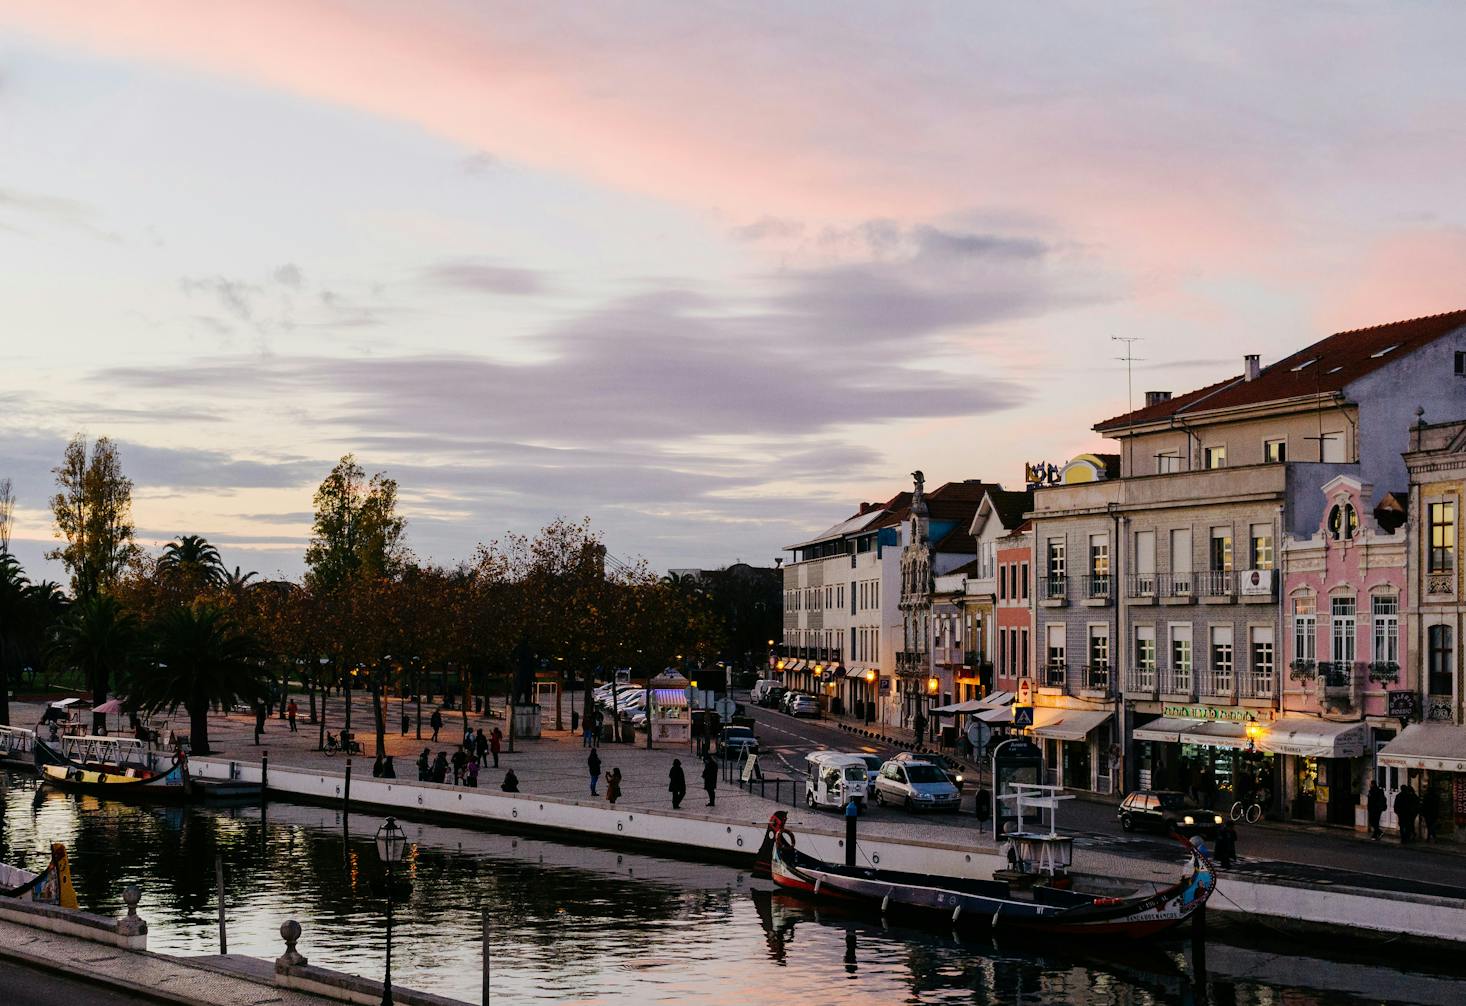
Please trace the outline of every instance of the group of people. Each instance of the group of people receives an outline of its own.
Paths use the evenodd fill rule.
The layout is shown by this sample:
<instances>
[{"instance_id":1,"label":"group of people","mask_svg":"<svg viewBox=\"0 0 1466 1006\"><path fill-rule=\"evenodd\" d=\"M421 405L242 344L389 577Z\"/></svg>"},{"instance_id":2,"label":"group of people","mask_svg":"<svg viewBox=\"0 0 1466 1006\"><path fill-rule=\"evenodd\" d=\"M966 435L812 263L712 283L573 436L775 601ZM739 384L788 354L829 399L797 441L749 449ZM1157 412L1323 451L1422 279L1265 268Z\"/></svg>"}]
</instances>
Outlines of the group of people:
<instances>
[{"instance_id":1,"label":"group of people","mask_svg":"<svg viewBox=\"0 0 1466 1006\"><path fill-rule=\"evenodd\" d=\"M586 763L589 775L589 787L591 796L599 796L598 787L603 778L606 785L605 797L613 806L621 796L622 784L622 774L619 767L613 767L602 776L602 761L596 748L592 747ZM687 793L686 775L680 758L674 758L668 777L668 789L671 796L673 809L679 809ZM702 777L703 785L708 797L707 806L715 806L718 775L718 765L709 754L703 757Z\"/></svg>"},{"instance_id":2,"label":"group of people","mask_svg":"<svg viewBox=\"0 0 1466 1006\"><path fill-rule=\"evenodd\" d=\"M434 758L429 747L424 747L417 760L419 781L477 788L481 769L492 759L492 767L498 768L504 733L496 726L488 735L481 727L476 730L465 728L463 739L451 755L441 749ZM506 792L518 792L518 779L513 769L508 769L500 788ZM433 732L432 737L435 741L443 727L441 712L435 709L431 721Z\"/></svg>"},{"instance_id":3,"label":"group of people","mask_svg":"<svg viewBox=\"0 0 1466 1006\"><path fill-rule=\"evenodd\" d=\"M1440 797L1435 787L1426 786L1423 796L1417 793L1413 785L1407 782L1396 794L1392 808L1396 816L1401 844L1408 844L1421 837L1428 841L1435 841L1440 812ZM1376 781L1372 781L1366 803L1370 836L1378 842L1383 836L1382 816L1390 805L1386 794ZM1417 835L1417 821L1422 827L1423 835Z\"/></svg>"}]
</instances>

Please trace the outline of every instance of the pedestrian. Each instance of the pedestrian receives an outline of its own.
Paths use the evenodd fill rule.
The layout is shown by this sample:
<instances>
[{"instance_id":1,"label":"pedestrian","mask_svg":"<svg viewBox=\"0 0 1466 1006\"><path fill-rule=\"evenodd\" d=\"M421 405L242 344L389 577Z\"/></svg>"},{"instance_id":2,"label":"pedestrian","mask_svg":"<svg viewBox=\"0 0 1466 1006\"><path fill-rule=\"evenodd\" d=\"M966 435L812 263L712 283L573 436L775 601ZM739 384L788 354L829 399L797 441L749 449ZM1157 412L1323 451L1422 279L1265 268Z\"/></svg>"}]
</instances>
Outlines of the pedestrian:
<instances>
[{"instance_id":1,"label":"pedestrian","mask_svg":"<svg viewBox=\"0 0 1466 1006\"><path fill-rule=\"evenodd\" d=\"M292 697L287 706L287 717L290 733L298 733L297 721L298 707L296 702Z\"/></svg>"},{"instance_id":2,"label":"pedestrian","mask_svg":"<svg viewBox=\"0 0 1466 1006\"><path fill-rule=\"evenodd\" d=\"M582 747L588 747L592 746L593 735L594 731L594 711L587 711L581 722L582 742Z\"/></svg>"},{"instance_id":3,"label":"pedestrian","mask_svg":"<svg viewBox=\"0 0 1466 1006\"><path fill-rule=\"evenodd\" d=\"M708 795L707 806L711 807L715 806L715 796L718 773L718 768L716 763L710 755L705 755L702 774L704 787Z\"/></svg>"},{"instance_id":4,"label":"pedestrian","mask_svg":"<svg viewBox=\"0 0 1466 1006\"><path fill-rule=\"evenodd\" d=\"M474 749L475 740L472 728L465 724L464 737L461 745L471 753Z\"/></svg>"},{"instance_id":5,"label":"pedestrian","mask_svg":"<svg viewBox=\"0 0 1466 1006\"><path fill-rule=\"evenodd\" d=\"M501 790L508 793L519 793L519 786L517 776L511 767L505 775L501 785Z\"/></svg>"},{"instance_id":6,"label":"pedestrian","mask_svg":"<svg viewBox=\"0 0 1466 1006\"><path fill-rule=\"evenodd\" d=\"M481 764L485 762L489 751L489 743L481 726L476 733L474 741L474 751L478 759Z\"/></svg>"},{"instance_id":7,"label":"pedestrian","mask_svg":"<svg viewBox=\"0 0 1466 1006\"><path fill-rule=\"evenodd\" d=\"M447 756L445 752L440 750L434 760L430 775L431 781L438 784L442 784L446 783L450 768Z\"/></svg>"},{"instance_id":8,"label":"pedestrian","mask_svg":"<svg viewBox=\"0 0 1466 1006\"><path fill-rule=\"evenodd\" d=\"M606 797L610 804L615 805L621 794L621 782L622 776L619 768L614 768L606 775L607 789Z\"/></svg>"},{"instance_id":9,"label":"pedestrian","mask_svg":"<svg viewBox=\"0 0 1466 1006\"><path fill-rule=\"evenodd\" d=\"M382 756L378 755L375 760L372 772L373 778L381 778L383 774L384 760Z\"/></svg>"},{"instance_id":10,"label":"pedestrian","mask_svg":"<svg viewBox=\"0 0 1466 1006\"><path fill-rule=\"evenodd\" d=\"M439 733L443 725L443 718L439 709L435 709L430 718L430 724L432 732L431 741L435 743L439 741Z\"/></svg>"},{"instance_id":11,"label":"pedestrian","mask_svg":"<svg viewBox=\"0 0 1466 1006\"><path fill-rule=\"evenodd\" d=\"M451 760L454 785L461 785L465 775L468 758L463 748L460 747L454 751Z\"/></svg>"},{"instance_id":12,"label":"pedestrian","mask_svg":"<svg viewBox=\"0 0 1466 1006\"><path fill-rule=\"evenodd\" d=\"M1224 820L1218 831L1215 841L1215 848L1217 861L1223 868L1230 869L1233 865L1235 860L1237 833L1233 823L1229 818Z\"/></svg>"},{"instance_id":13,"label":"pedestrian","mask_svg":"<svg viewBox=\"0 0 1466 1006\"><path fill-rule=\"evenodd\" d=\"M1414 826L1419 804L1419 799L1413 788L1407 781L1396 795L1393 808L1397 818L1399 827L1401 844L1408 844L1414 840Z\"/></svg>"},{"instance_id":14,"label":"pedestrian","mask_svg":"<svg viewBox=\"0 0 1466 1006\"><path fill-rule=\"evenodd\" d=\"M401 716L400 721L400 731L402 736L406 736L408 734L411 724L410 716L404 711Z\"/></svg>"},{"instance_id":15,"label":"pedestrian","mask_svg":"<svg viewBox=\"0 0 1466 1006\"><path fill-rule=\"evenodd\" d=\"M489 739L489 749L492 756L494 768L499 766L499 757L501 749L501 744L503 735L499 728L495 727L492 732Z\"/></svg>"},{"instance_id":16,"label":"pedestrian","mask_svg":"<svg viewBox=\"0 0 1466 1006\"><path fill-rule=\"evenodd\" d=\"M396 773L392 755L387 755L384 762L382 774L381 778L388 779L396 779Z\"/></svg>"},{"instance_id":17,"label":"pedestrian","mask_svg":"<svg viewBox=\"0 0 1466 1006\"><path fill-rule=\"evenodd\" d=\"M419 782L425 782L430 780L431 766L431 758L429 748L425 747L417 759L418 775Z\"/></svg>"},{"instance_id":18,"label":"pedestrian","mask_svg":"<svg viewBox=\"0 0 1466 1006\"><path fill-rule=\"evenodd\" d=\"M596 749L603 734L605 718L603 712L599 709L595 709L593 717L593 723L591 739L591 747Z\"/></svg>"},{"instance_id":19,"label":"pedestrian","mask_svg":"<svg viewBox=\"0 0 1466 1006\"><path fill-rule=\"evenodd\" d=\"M1439 819L1440 809L1439 794L1436 787L1425 783L1423 796L1420 802L1420 818L1424 825L1424 836L1426 840L1434 842L1436 838L1436 826Z\"/></svg>"},{"instance_id":20,"label":"pedestrian","mask_svg":"<svg viewBox=\"0 0 1466 1006\"><path fill-rule=\"evenodd\" d=\"M255 708L255 743L259 744L259 738L265 731L265 723L267 716L267 711L264 703L256 703Z\"/></svg>"},{"instance_id":21,"label":"pedestrian","mask_svg":"<svg viewBox=\"0 0 1466 1006\"><path fill-rule=\"evenodd\" d=\"M572 735L579 732L580 715L578 710L572 708L571 715L571 731Z\"/></svg>"},{"instance_id":22,"label":"pedestrian","mask_svg":"<svg viewBox=\"0 0 1466 1006\"><path fill-rule=\"evenodd\" d=\"M686 793L686 781L680 759L675 759L669 772L669 790L671 794L673 809L680 809L680 804Z\"/></svg>"},{"instance_id":23,"label":"pedestrian","mask_svg":"<svg viewBox=\"0 0 1466 1006\"><path fill-rule=\"evenodd\" d=\"M1378 781L1374 779L1371 783L1367 798L1367 811L1369 832L1372 840L1379 841L1382 836L1381 819L1389 804L1383 789L1379 786Z\"/></svg>"},{"instance_id":24,"label":"pedestrian","mask_svg":"<svg viewBox=\"0 0 1466 1006\"><path fill-rule=\"evenodd\" d=\"M926 719L920 711L916 711L913 721L913 730L916 742L919 744L923 741L926 727Z\"/></svg>"},{"instance_id":25,"label":"pedestrian","mask_svg":"<svg viewBox=\"0 0 1466 1006\"><path fill-rule=\"evenodd\" d=\"M587 760L587 766L589 773L590 789L590 793L593 797L598 795L597 789L601 768L601 761L595 748L592 748L591 752Z\"/></svg>"},{"instance_id":26,"label":"pedestrian","mask_svg":"<svg viewBox=\"0 0 1466 1006\"><path fill-rule=\"evenodd\" d=\"M473 788L477 788L480 766L476 757L472 757L468 760L465 772L465 779L466 785Z\"/></svg>"}]
</instances>

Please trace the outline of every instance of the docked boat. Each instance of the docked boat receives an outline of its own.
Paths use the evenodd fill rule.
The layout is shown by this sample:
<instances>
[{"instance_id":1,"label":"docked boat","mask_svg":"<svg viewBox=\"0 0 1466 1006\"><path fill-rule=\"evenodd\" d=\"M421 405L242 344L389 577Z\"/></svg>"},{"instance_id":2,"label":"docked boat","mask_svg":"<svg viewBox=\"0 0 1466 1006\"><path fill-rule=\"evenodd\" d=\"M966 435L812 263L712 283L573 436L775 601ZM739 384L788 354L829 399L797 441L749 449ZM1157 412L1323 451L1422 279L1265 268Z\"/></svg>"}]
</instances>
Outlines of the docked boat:
<instances>
[{"instance_id":1,"label":"docked boat","mask_svg":"<svg viewBox=\"0 0 1466 1006\"><path fill-rule=\"evenodd\" d=\"M1216 886L1215 872L1200 843L1186 845L1190 856L1186 872L1176 883L1155 892L1117 899L1080 893L1052 882L1054 878L1008 876L991 880L939 877L874 868L826 863L798 850L796 837L787 827L787 813L780 811L769 820L768 863L773 880L779 887L811 897L878 908L882 916L905 915L949 926L987 927L999 932L1021 932L1139 940L1152 938L1187 922L1203 906Z\"/></svg>"},{"instance_id":2,"label":"docked boat","mask_svg":"<svg viewBox=\"0 0 1466 1006\"><path fill-rule=\"evenodd\" d=\"M73 909L79 907L72 884L69 863L64 843L52 843L50 863L39 875L0 862L0 897Z\"/></svg>"},{"instance_id":3,"label":"docked boat","mask_svg":"<svg viewBox=\"0 0 1466 1006\"><path fill-rule=\"evenodd\" d=\"M139 799L166 802L187 802L194 794L185 754L177 753L168 767L155 769L142 762L136 763L97 757L80 760L54 748L37 737L34 742L33 757L35 768L43 786L113 799ZM76 738L80 741L109 740L105 738ZM135 742L113 740L112 744L123 745Z\"/></svg>"},{"instance_id":4,"label":"docked boat","mask_svg":"<svg viewBox=\"0 0 1466 1006\"><path fill-rule=\"evenodd\" d=\"M33 763L32 754L35 731L23 728L10 726L0 726L0 768L30 769Z\"/></svg>"}]
</instances>

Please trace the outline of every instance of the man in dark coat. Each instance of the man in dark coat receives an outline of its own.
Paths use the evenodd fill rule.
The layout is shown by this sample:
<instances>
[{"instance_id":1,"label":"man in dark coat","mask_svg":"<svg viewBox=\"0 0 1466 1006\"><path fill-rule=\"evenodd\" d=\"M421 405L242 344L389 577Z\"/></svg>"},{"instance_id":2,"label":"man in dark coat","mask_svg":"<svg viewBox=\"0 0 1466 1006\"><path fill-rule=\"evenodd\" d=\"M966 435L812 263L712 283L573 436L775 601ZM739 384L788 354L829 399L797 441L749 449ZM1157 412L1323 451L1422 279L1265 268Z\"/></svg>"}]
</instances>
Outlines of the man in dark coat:
<instances>
[{"instance_id":1,"label":"man in dark coat","mask_svg":"<svg viewBox=\"0 0 1466 1006\"><path fill-rule=\"evenodd\" d=\"M1440 802L1438 790L1435 786L1427 785L1420 801L1420 818L1424 825L1424 837L1429 841L1436 841L1436 827L1440 813Z\"/></svg>"},{"instance_id":2,"label":"man in dark coat","mask_svg":"<svg viewBox=\"0 0 1466 1006\"><path fill-rule=\"evenodd\" d=\"M1412 786L1407 783L1400 790L1395 799L1393 808L1398 820L1401 844L1407 844L1414 839L1414 826L1419 804L1419 799Z\"/></svg>"},{"instance_id":3,"label":"man in dark coat","mask_svg":"<svg viewBox=\"0 0 1466 1006\"><path fill-rule=\"evenodd\" d=\"M487 760L487 756L489 749L489 742L481 726L476 733L474 741L474 751L481 765Z\"/></svg>"},{"instance_id":4,"label":"man in dark coat","mask_svg":"<svg viewBox=\"0 0 1466 1006\"><path fill-rule=\"evenodd\" d=\"M1372 781L1367 798L1367 812L1368 826L1371 837L1374 841L1379 841L1382 836L1381 818L1387 808L1388 802L1385 794L1377 781Z\"/></svg>"},{"instance_id":5,"label":"man in dark coat","mask_svg":"<svg viewBox=\"0 0 1466 1006\"><path fill-rule=\"evenodd\" d=\"M440 709L434 709L430 719L430 724L432 733L431 742L437 742L439 733L443 725L443 718Z\"/></svg>"},{"instance_id":6,"label":"man in dark coat","mask_svg":"<svg viewBox=\"0 0 1466 1006\"><path fill-rule=\"evenodd\" d=\"M685 797L687 788L684 772L679 759L675 759L669 773L669 790L671 794L673 809L679 809L681 801Z\"/></svg>"},{"instance_id":7,"label":"man in dark coat","mask_svg":"<svg viewBox=\"0 0 1466 1006\"><path fill-rule=\"evenodd\" d=\"M592 748L589 756L587 760L587 767L589 772L590 792L591 796L598 796L597 788L601 770L601 761L595 748Z\"/></svg>"},{"instance_id":8,"label":"man in dark coat","mask_svg":"<svg viewBox=\"0 0 1466 1006\"><path fill-rule=\"evenodd\" d=\"M704 787L708 795L707 807L715 806L715 796L718 774L718 766L711 756L707 754L704 758L702 776Z\"/></svg>"}]
</instances>

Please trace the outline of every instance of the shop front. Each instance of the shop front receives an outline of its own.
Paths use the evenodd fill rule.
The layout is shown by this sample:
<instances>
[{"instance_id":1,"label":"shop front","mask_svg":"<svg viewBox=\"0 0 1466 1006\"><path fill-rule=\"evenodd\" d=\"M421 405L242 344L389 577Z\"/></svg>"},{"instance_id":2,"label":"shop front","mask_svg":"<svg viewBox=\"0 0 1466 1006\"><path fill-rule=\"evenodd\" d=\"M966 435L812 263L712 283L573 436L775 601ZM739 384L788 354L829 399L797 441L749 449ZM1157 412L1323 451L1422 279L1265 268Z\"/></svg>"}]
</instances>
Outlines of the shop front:
<instances>
[{"instance_id":1,"label":"shop front","mask_svg":"<svg viewBox=\"0 0 1466 1006\"><path fill-rule=\"evenodd\" d=\"M1361 790L1367 790L1369 768L1366 752L1369 735L1369 725L1359 720L1339 722L1303 715L1293 715L1274 720L1258 738L1257 746L1262 750L1281 757L1284 782L1283 809L1292 819L1340 824L1355 825Z\"/></svg>"},{"instance_id":2,"label":"shop front","mask_svg":"<svg viewBox=\"0 0 1466 1006\"><path fill-rule=\"evenodd\" d=\"M1113 745L1112 710L1104 710L1046 707L1036 707L1034 711L1033 738L1042 746L1049 775L1048 783L1074 789L1084 789L1108 795L1114 791L1111 750Z\"/></svg>"},{"instance_id":3,"label":"shop front","mask_svg":"<svg viewBox=\"0 0 1466 1006\"><path fill-rule=\"evenodd\" d=\"M1269 752L1258 749L1256 741L1263 728L1257 721L1232 716L1233 710L1223 710L1227 718L1198 718L1181 715L1162 715L1138 726L1132 732L1138 763L1139 788L1181 791L1213 809L1231 806L1231 802L1258 803L1266 813L1276 813L1278 758ZM1168 713L1210 711L1205 707L1166 708Z\"/></svg>"},{"instance_id":4,"label":"shop front","mask_svg":"<svg viewBox=\"0 0 1466 1006\"><path fill-rule=\"evenodd\" d=\"M1466 843L1466 727L1443 723L1416 723L1408 726L1376 754L1377 765L1384 769L1397 769L1405 777L1400 781L1415 788L1423 806L1430 799L1437 808L1437 838Z\"/></svg>"}]
</instances>

